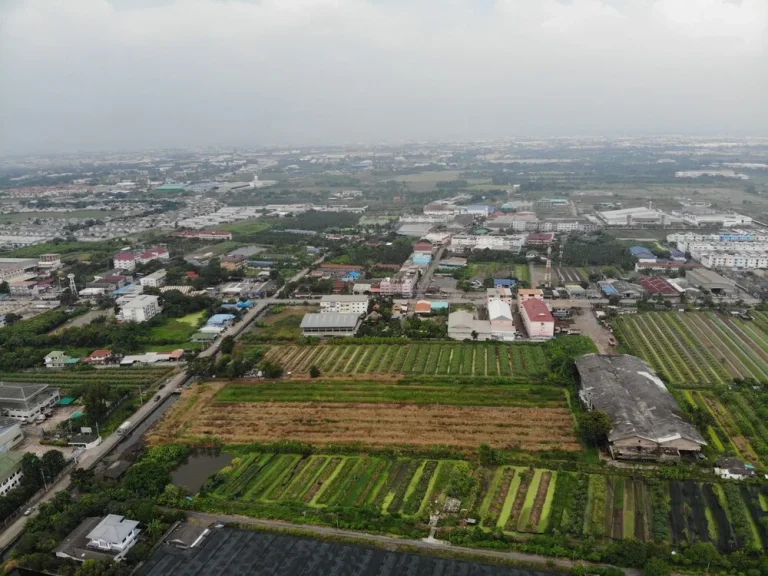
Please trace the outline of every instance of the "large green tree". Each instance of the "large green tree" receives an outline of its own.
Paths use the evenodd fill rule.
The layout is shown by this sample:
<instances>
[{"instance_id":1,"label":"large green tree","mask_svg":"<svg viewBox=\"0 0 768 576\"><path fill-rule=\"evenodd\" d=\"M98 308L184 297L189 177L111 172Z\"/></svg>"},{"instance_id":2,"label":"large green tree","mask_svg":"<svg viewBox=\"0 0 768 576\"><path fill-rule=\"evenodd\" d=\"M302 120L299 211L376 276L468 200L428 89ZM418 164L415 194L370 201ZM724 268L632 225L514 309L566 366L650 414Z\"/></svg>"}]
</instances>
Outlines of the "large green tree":
<instances>
[{"instance_id":1,"label":"large green tree","mask_svg":"<svg viewBox=\"0 0 768 576\"><path fill-rule=\"evenodd\" d=\"M593 411L585 412L580 415L578 419L579 431L584 441L589 445L594 446L598 446L604 443L607 439L607 437L612 428L612 423L610 417L605 412L594 410Z\"/></svg>"}]
</instances>

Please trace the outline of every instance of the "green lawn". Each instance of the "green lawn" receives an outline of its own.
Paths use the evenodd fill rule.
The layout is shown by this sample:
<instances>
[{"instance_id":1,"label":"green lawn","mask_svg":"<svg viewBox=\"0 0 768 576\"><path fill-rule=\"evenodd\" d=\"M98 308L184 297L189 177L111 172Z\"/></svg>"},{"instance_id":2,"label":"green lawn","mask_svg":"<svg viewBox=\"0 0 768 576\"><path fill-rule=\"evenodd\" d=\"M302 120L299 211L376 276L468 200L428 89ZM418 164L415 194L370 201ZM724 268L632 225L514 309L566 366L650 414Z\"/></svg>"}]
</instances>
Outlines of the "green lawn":
<instances>
[{"instance_id":1,"label":"green lawn","mask_svg":"<svg viewBox=\"0 0 768 576\"><path fill-rule=\"evenodd\" d=\"M182 322L194 327L198 326L205 315L205 310L187 315L177 319L178 322Z\"/></svg>"},{"instance_id":2,"label":"green lawn","mask_svg":"<svg viewBox=\"0 0 768 576\"><path fill-rule=\"evenodd\" d=\"M183 317L175 319L168 319L161 325L152 328L150 332L151 345L147 348L150 350L157 350L157 345L175 345L182 346L188 349L192 348L189 342L190 337L198 330L198 326L205 313L203 311L196 313L187 315Z\"/></svg>"}]
</instances>

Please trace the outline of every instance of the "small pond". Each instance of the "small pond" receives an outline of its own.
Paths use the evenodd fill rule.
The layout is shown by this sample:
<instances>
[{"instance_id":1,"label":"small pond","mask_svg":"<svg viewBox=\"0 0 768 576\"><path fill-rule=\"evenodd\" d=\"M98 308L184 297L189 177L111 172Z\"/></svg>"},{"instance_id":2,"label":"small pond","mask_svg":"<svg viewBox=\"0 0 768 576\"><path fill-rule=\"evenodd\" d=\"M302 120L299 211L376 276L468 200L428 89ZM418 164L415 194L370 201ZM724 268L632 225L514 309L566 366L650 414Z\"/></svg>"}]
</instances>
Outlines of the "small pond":
<instances>
[{"instance_id":1,"label":"small pond","mask_svg":"<svg viewBox=\"0 0 768 576\"><path fill-rule=\"evenodd\" d=\"M199 451L191 454L188 458L181 466L171 473L173 485L184 486L191 494L197 494L207 479L213 474L217 472L231 463L233 459L232 455L223 452Z\"/></svg>"}]
</instances>

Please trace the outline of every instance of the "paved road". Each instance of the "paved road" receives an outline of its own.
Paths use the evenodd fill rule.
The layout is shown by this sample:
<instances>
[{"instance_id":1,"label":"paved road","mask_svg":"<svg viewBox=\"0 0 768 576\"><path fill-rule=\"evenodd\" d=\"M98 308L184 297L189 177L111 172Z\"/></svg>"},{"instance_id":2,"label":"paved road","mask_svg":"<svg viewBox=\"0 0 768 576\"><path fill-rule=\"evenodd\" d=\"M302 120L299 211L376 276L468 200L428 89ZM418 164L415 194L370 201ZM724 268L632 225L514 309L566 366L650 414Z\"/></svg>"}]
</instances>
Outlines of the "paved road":
<instances>
[{"instance_id":1,"label":"paved road","mask_svg":"<svg viewBox=\"0 0 768 576\"><path fill-rule=\"evenodd\" d=\"M505 552L476 548L472 548L422 540L404 539L384 535L338 529L324 526L308 525L298 525L281 521L256 519L243 516L203 513L196 512L187 512L188 517L196 519L206 524L221 523L236 523L267 527L267 528L300 530L306 532L310 535L343 536L382 544L415 547L426 551L433 550L448 550L491 558L500 558L522 563L539 564L546 570L546 563L552 563L563 568L571 568L579 564L598 566L608 566L559 558L551 558L537 555L513 552ZM623 569L628 576L642 576L642 571L633 569Z\"/></svg>"},{"instance_id":2,"label":"paved road","mask_svg":"<svg viewBox=\"0 0 768 576\"><path fill-rule=\"evenodd\" d=\"M168 397L180 385L187 379L186 372L182 371L172 377L158 393L161 399L156 402L152 395L148 402L140 407L131 418L132 422L136 423L142 420ZM76 468L87 469L92 467L120 441L122 437L114 433L102 441L100 445L85 452L78 462ZM0 551L3 551L20 536L24 529L28 517L22 516L7 527L0 535ZM50 501L57 493L68 488L70 483L70 477L68 473L55 484L50 487L48 492L42 497L38 503Z\"/></svg>"},{"instance_id":3,"label":"paved road","mask_svg":"<svg viewBox=\"0 0 768 576\"><path fill-rule=\"evenodd\" d=\"M446 248L445 246L439 248L433 259L418 284L417 289L417 299L422 299L425 295L435 271L438 267L440 261Z\"/></svg>"}]
</instances>

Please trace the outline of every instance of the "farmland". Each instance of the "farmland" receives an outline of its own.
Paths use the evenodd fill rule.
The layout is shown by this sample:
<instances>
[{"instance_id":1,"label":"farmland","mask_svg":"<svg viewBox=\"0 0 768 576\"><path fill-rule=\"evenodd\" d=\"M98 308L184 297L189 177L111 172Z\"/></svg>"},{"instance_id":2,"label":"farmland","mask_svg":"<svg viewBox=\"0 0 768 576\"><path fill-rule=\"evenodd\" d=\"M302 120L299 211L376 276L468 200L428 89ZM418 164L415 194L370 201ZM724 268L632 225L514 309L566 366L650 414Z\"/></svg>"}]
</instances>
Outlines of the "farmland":
<instances>
[{"instance_id":1,"label":"farmland","mask_svg":"<svg viewBox=\"0 0 768 576\"><path fill-rule=\"evenodd\" d=\"M645 359L668 382L678 387L693 388L707 388L725 384L735 379L753 379L759 382L768 382L768 314L755 311L755 321L746 321L709 312L667 313L654 312L617 318L614 324L614 330L621 341L631 352Z\"/></svg>"},{"instance_id":2,"label":"farmland","mask_svg":"<svg viewBox=\"0 0 768 576\"><path fill-rule=\"evenodd\" d=\"M14 373L2 373L3 381L15 382L43 383L58 387L65 391L73 388L92 383L105 383L116 388L134 388L138 387L147 388L159 383L170 375L176 368L169 366L143 366L139 367L131 367L109 368L89 370L74 370L58 371L44 370Z\"/></svg>"},{"instance_id":3,"label":"farmland","mask_svg":"<svg viewBox=\"0 0 768 576\"><path fill-rule=\"evenodd\" d=\"M372 507L382 516L395 514L424 520L429 513L442 509L449 495L461 500L461 515L477 519L480 527L486 530L501 530L510 534L541 534L558 532L575 538L590 537L618 540L632 538L647 542L666 541L677 546L699 542L711 542L722 551L741 549L761 550L768 541L765 504L768 487L742 486L688 480L672 481L626 476L581 473L515 466L474 467L465 462L451 460L322 454L308 455L237 451L238 457L214 478L198 502L204 508L223 506L236 511L241 504L248 511L255 504L301 503L311 508L340 507ZM466 483L461 479L475 479Z\"/></svg>"},{"instance_id":4,"label":"farmland","mask_svg":"<svg viewBox=\"0 0 768 576\"><path fill-rule=\"evenodd\" d=\"M490 407L482 397L483 392L471 386L415 387L397 384L329 383L315 385L306 382L293 385L253 384L249 390L241 384L209 383L184 391L179 401L150 436L151 444L215 437L225 443L269 442L283 440L295 440L319 446L355 443L373 447L396 446L449 446L461 451L472 452L483 443L499 448L538 451L581 451L573 427L573 419L562 390L555 388L543 390L527 387L507 389L491 386L482 387L485 395L499 399ZM349 390L350 397L334 397L336 390ZM422 392L430 395L417 401ZM466 390L467 402L462 401Z\"/></svg>"},{"instance_id":5,"label":"farmland","mask_svg":"<svg viewBox=\"0 0 768 576\"><path fill-rule=\"evenodd\" d=\"M411 343L366 345L354 344L342 344L307 346L284 346L270 350L265 358L279 361L286 370L296 374L307 373L312 365L317 366L323 375L357 375L361 374L398 375L406 374L431 376L452 375L521 377L527 378L544 376L549 369L549 362L546 345L519 344L511 345L467 343L463 344L454 342L415 344Z\"/></svg>"}]
</instances>

